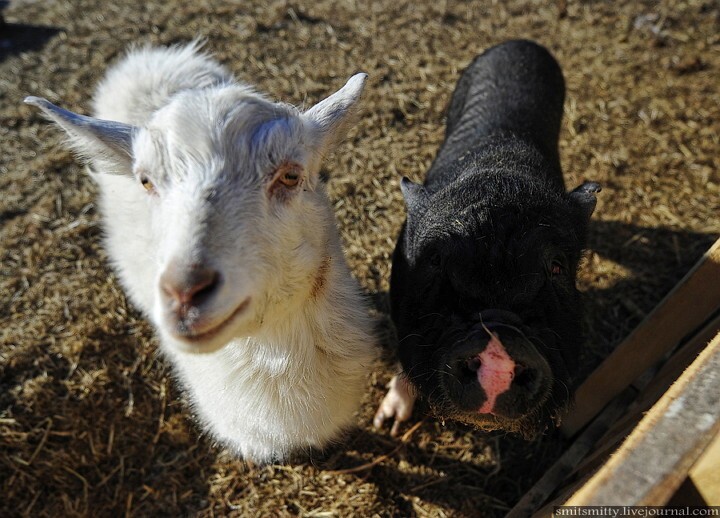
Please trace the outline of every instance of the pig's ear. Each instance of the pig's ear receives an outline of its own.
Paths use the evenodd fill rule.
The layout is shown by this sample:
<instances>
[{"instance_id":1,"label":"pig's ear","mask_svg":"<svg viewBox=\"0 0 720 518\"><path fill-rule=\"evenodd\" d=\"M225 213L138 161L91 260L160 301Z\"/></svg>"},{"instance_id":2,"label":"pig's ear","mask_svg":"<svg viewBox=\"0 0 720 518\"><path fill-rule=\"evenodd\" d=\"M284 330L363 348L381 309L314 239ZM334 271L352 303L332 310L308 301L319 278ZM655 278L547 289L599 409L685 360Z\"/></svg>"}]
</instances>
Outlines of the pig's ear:
<instances>
[{"instance_id":1,"label":"pig's ear","mask_svg":"<svg viewBox=\"0 0 720 518\"><path fill-rule=\"evenodd\" d=\"M414 183L406 177L401 178L401 189L406 205L408 216L416 214L423 211L426 207L427 203L427 193L425 189L422 185Z\"/></svg>"},{"instance_id":2,"label":"pig's ear","mask_svg":"<svg viewBox=\"0 0 720 518\"><path fill-rule=\"evenodd\" d=\"M569 193L570 198L580 209L585 217L589 220L594 211L597 201L596 194L602 190L601 186L597 183L593 182L586 182L581 185Z\"/></svg>"}]
</instances>

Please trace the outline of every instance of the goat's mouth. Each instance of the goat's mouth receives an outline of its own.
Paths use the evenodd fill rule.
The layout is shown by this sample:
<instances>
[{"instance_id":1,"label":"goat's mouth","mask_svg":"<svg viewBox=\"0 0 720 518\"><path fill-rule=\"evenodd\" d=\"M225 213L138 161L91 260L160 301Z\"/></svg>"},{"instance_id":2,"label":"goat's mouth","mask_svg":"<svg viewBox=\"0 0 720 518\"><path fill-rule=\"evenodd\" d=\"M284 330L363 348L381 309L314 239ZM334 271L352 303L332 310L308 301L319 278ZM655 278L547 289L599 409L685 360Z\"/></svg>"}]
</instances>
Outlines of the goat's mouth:
<instances>
[{"instance_id":1,"label":"goat's mouth","mask_svg":"<svg viewBox=\"0 0 720 518\"><path fill-rule=\"evenodd\" d=\"M195 347L201 347L207 343L212 341L219 336L226 330L230 328L235 321L246 311L250 303L249 297L242 302L227 316L215 322L210 322L201 327L197 326L189 326L181 323L173 328L171 332L172 336L185 344Z\"/></svg>"}]
</instances>

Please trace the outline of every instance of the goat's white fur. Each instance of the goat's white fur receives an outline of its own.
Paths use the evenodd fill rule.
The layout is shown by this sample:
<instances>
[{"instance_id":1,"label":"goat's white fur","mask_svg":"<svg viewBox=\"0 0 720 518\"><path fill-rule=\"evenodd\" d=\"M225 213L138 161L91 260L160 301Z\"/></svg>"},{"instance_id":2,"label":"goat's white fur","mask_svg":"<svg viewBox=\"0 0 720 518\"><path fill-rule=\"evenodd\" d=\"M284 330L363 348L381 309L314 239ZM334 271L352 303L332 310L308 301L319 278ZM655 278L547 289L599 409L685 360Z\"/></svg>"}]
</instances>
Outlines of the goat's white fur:
<instances>
[{"instance_id":1,"label":"goat's white fur","mask_svg":"<svg viewBox=\"0 0 720 518\"><path fill-rule=\"evenodd\" d=\"M236 82L228 71L191 44L180 47L135 49L108 71L94 98L94 118L84 117L63 110L42 99L31 97L25 101L39 107L68 133L70 147L87 158L99 187L109 255L129 296L154 322L164 351L174 365L201 422L216 439L247 459L263 462L283 459L295 451L326 445L351 423L365 388L368 370L378 352L367 307L345 263L325 185L317 178L320 161L348 127L366 75L355 75L344 88L303 113L288 105L268 101L245 84ZM244 300L250 300L248 309L233 317L219 335L192 346L176 338L169 327L159 295L159 277L171 260L210 262L225 279L209 311L223 320ZM284 203L267 195L268 176L282 160L302 165L304 185ZM147 194L138 176L145 175L154 183L158 195Z\"/></svg>"}]
</instances>

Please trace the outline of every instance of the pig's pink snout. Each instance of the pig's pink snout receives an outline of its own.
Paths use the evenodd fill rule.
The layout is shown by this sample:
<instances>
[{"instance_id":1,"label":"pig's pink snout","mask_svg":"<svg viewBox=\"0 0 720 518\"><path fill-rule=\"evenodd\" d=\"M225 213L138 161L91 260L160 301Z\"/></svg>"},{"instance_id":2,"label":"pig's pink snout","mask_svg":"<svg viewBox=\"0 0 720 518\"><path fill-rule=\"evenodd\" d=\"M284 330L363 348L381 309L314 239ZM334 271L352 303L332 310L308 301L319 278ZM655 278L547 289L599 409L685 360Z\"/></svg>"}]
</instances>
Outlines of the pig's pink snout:
<instances>
[{"instance_id":1,"label":"pig's pink snout","mask_svg":"<svg viewBox=\"0 0 720 518\"><path fill-rule=\"evenodd\" d=\"M495 414L495 405L497 397L510 389L515 375L516 369L520 367L510 356L497 336L492 335L485 349L475 357L469 360L468 367L477 369L477 378L479 383L486 395L486 400L477 412Z\"/></svg>"}]
</instances>

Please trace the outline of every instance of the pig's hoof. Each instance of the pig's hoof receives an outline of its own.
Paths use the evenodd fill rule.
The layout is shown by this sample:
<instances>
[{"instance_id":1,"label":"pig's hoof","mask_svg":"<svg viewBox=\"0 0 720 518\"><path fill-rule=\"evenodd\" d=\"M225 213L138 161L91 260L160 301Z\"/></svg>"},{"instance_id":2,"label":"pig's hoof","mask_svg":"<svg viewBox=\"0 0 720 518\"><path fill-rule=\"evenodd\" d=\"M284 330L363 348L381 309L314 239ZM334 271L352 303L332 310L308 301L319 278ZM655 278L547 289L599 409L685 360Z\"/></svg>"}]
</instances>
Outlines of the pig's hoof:
<instances>
[{"instance_id":1,"label":"pig's hoof","mask_svg":"<svg viewBox=\"0 0 720 518\"><path fill-rule=\"evenodd\" d=\"M392 436L397 436L400 426L403 422L408 420L411 416L416 397L409 383L404 376L399 375L395 375L388 385L388 392L383 399L379 408L374 417L373 423L376 428L382 427L386 420L394 419L390 432Z\"/></svg>"}]
</instances>

